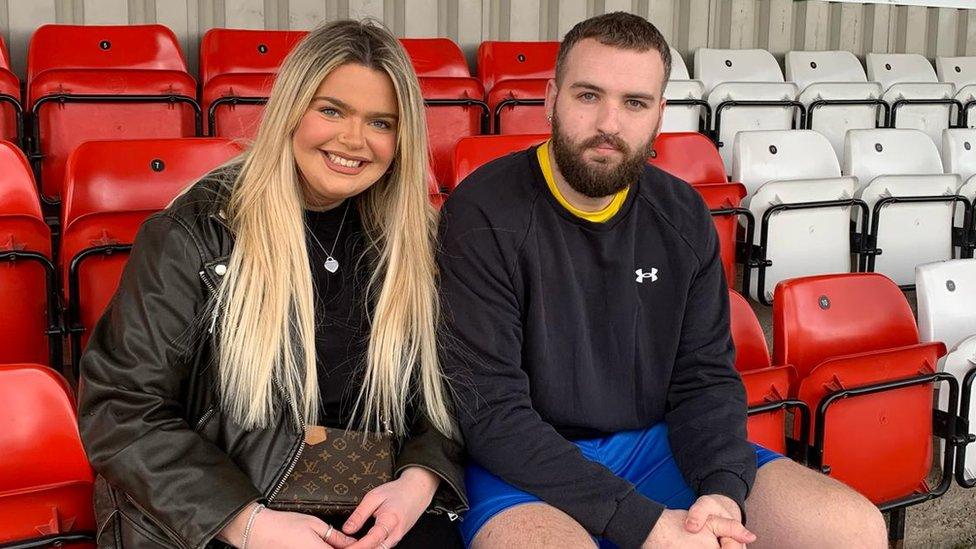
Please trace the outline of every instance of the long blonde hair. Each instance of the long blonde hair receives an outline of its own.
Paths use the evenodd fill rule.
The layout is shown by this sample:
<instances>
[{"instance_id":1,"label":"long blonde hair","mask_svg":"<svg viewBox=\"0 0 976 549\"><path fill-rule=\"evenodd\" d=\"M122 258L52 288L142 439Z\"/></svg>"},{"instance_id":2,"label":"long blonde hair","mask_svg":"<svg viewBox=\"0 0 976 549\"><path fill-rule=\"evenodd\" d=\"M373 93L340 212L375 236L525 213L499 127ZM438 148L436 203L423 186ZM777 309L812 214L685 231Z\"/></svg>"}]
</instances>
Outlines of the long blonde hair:
<instances>
[{"instance_id":1,"label":"long blonde hair","mask_svg":"<svg viewBox=\"0 0 976 549\"><path fill-rule=\"evenodd\" d=\"M417 79L402 45L385 28L374 22L338 21L319 27L299 43L283 63L267 103L253 146L243 157L240 173L233 182L226 215L237 239L215 301L222 314L218 342L219 379L223 410L245 428L266 428L276 413L275 385L284 394L295 422L315 423L319 409L319 391L317 386L312 275L306 246L303 210L305 203L290 140L319 85L330 72L343 64L356 63L388 74L395 88L399 113L396 156L389 172L356 198L369 248L376 260L367 291L372 310L364 379L356 403L353 422L363 429L378 430L387 426L400 437L409 429L408 407L418 405L440 432L454 435L449 394L438 363L436 336L439 310L435 279L434 241L436 236L436 213L429 203L427 181L429 167L424 105Z\"/></svg>"}]
</instances>

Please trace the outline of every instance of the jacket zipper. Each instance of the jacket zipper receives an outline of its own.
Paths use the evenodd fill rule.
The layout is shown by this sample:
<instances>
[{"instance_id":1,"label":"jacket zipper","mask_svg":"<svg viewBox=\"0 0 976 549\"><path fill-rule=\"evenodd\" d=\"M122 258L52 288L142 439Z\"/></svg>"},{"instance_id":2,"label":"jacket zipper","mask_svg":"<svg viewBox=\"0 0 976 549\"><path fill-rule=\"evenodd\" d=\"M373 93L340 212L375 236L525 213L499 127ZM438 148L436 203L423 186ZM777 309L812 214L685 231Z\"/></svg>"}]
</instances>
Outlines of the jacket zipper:
<instances>
[{"instance_id":1,"label":"jacket zipper","mask_svg":"<svg viewBox=\"0 0 976 549\"><path fill-rule=\"evenodd\" d=\"M270 505L296 466L305 448L304 439L306 427L304 418L299 416L299 422L301 427L298 448L285 473L278 481L270 493L267 497L267 501ZM279 390L284 392L276 380L275 384L279 386ZM291 403L289 398L289 405Z\"/></svg>"},{"instance_id":2,"label":"jacket zipper","mask_svg":"<svg viewBox=\"0 0 976 549\"><path fill-rule=\"evenodd\" d=\"M214 415L216 411L216 407L210 407L205 413L197 422L194 427L194 431L199 431L209 418Z\"/></svg>"},{"instance_id":3,"label":"jacket zipper","mask_svg":"<svg viewBox=\"0 0 976 549\"><path fill-rule=\"evenodd\" d=\"M293 456L285 473L275 484L267 499L269 503L275 498L289 476L296 466L304 450L304 444L300 444L304 438L304 434L300 434L298 449ZM204 270L200 270L199 274L205 286L212 294L216 294L217 291ZM219 314L219 300L214 306L209 333L213 333ZM212 408L203 416L197 424L198 429L214 411ZM303 418L299 418L302 433L304 433L306 426ZM283 394L283 389L275 382Z\"/></svg>"},{"instance_id":4,"label":"jacket zipper","mask_svg":"<svg viewBox=\"0 0 976 549\"><path fill-rule=\"evenodd\" d=\"M214 305L211 322L208 331L209 334L213 334L219 315L220 304L219 297L218 298ZM217 294L217 290L210 281L208 276L206 274L205 270L201 270L199 274L204 284L213 296Z\"/></svg>"}]
</instances>

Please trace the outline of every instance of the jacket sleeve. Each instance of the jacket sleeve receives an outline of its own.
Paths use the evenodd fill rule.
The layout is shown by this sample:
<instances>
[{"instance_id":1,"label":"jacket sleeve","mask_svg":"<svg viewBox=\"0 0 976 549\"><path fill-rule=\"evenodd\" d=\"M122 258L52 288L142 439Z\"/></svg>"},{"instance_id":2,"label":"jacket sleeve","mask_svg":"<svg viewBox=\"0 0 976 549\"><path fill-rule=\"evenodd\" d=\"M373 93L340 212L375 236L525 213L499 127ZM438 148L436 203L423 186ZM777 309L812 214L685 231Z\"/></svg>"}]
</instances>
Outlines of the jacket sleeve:
<instances>
[{"instance_id":1,"label":"jacket sleeve","mask_svg":"<svg viewBox=\"0 0 976 549\"><path fill-rule=\"evenodd\" d=\"M79 423L82 440L93 466L109 483L121 490L155 522L186 547L204 547L245 505L262 497L252 483L221 449L198 435L186 421L184 388L188 385L187 357L199 328L207 297L198 273L202 254L186 226L179 220L164 214L149 218L139 232L115 296L94 331L80 366Z\"/></svg>"},{"instance_id":2,"label":"jacket sleeve","mask_svg":"<svg viewBox=\"0 0 976 549\"><path fill-rule=\"evenodd\" d=\"M746 428L747 408L744 387L734 367L734 349L731 341L728 290L720 258L718 238L707 210L703 203L697 216L703 249L699 250L700 266L689 291L674 368L667 398L668 410L665 417L669 430L669 440L676 463L696 495L717 494L728 496L738 504L745 520L744 502L757 474L755 449L747 440Z\"/></svg>"},{"instance_id":3,"label":"jacket sleeve","mask_svg":"<svg viewBox=\"0 0 976 549\"><path fill-rule=\"evenodd\" d=\"M432 505L453 513L468 508L464 482L464 452L461 444L438 431L423 413L417 413L409 436L404 442L397 457L395 465L397 477L406 467L417 466L428 470L439 476L442 481L435 495Z\"/></svg>"},{"instance_id":4,"label":"jacket sleeve","mask_svg":"<svg viewBox=\"0 0 976 549\"><path fill-rule=\"evenodd\" d=\"M450 329L443 345L445 370L457 394L458 420L469 455L484 468L511 485L532 494L569 515L590 532L626 548L640 546L665 508L636 491L634 486L599 463L586 459L575 445L562 436L534 410L528 377L523 369L521 306L514 275L517 253L524 231L494 226L481 209L460 193L448 200L442 222L439 260L442 300Z\"/></svg>"}]
</instances>

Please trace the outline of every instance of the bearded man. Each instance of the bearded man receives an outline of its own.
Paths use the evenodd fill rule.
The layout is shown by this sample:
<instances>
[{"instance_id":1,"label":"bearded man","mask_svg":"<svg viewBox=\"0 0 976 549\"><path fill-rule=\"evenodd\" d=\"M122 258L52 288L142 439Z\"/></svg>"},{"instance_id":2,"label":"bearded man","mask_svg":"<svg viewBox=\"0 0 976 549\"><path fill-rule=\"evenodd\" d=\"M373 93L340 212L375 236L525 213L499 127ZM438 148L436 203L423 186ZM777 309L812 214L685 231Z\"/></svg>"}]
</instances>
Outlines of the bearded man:
<instances>
[{"instance_id":1,"label":"bearded man","mask_svg":"<svg viewBox=\"0 0 976 549\"><path fill-rule=\"evenodd\" d=\"M746 441L746 394L734 367L727 292L715 229L703 200L691 186L646 163L662 119L671 58L667 43L652 23L631 14L614 13L580 22L563 39L545 103L552 128L551 141L488 163L465 180L446 203L442 216L439 264L446 327L443 360L457 396L458 423L472 461L465 478L471 507L461 526L466 543L476 548L657 547L885 547L885 527L879 511L867 500L842 484Z\"/></svg>"}]
</instances>

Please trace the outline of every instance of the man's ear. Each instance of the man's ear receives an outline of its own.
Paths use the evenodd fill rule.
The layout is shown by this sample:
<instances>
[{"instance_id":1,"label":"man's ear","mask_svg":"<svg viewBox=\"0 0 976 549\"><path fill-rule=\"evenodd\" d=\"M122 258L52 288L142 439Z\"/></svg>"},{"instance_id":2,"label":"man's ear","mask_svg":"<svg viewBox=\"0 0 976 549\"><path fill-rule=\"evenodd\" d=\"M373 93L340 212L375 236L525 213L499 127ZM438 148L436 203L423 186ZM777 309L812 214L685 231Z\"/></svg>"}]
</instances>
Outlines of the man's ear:
<instances>
[{"instance_id":1,"label":"man's ear","mask_svg":"<svg viewBox=\"0 0 976 549\"><path fill-rule=\"evenodd\" d=\"M555 79L548 79L545 98L545 111L547 120L551 122L555 107L556 102L556 98L558 94L558 88Z\"/></svg>"}]
</instances>

